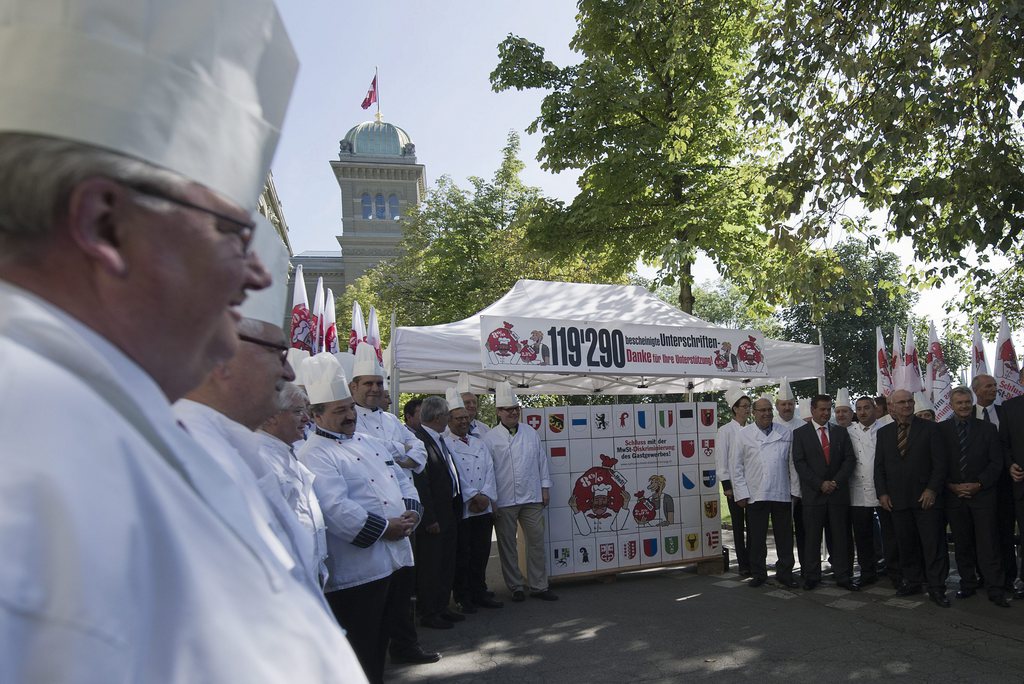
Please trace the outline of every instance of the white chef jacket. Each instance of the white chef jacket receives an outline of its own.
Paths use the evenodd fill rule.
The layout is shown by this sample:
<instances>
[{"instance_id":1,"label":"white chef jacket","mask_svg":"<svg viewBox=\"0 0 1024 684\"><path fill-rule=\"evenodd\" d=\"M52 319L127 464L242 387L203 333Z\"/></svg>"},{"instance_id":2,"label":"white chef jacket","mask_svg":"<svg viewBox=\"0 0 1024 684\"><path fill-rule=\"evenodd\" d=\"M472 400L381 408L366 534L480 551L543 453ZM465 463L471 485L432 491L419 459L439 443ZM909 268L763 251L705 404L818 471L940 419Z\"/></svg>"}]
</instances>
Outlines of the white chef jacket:
<instances>
[{"instance_id":1,"label":"white chef jacket","mask_svg":"<svg viewBox=\"0 0 1024 684\"><path fill-rule=\"evenodd\" d=\"M717 478L719 482L731 480L731 467L729 459L729 450L735 436L744 426L733 419L728 423L719 428L715 442L715 451Z\"/></svg>"},{"instance_id":2,"label":"white chef jacket","mask_svg":"<svg viewBox=\"0 0 1024 684\"><path fill-rule=\"evenodd\" d=\"M292 512L296 517L305 534L295 540L300 559L310 578L318 587L322 587L328 575L327 562L326 526L319 503L313 488L314 474L298 461L292 446L282 441L275 436L261 430L257 432L261 445L259 453L262 462L252 465L261 487L277 487Z\"/></svg>"},{"instance_id":3,"label":"white chef jacket","mask_svg":"<svg viewBox=\"0 0 1024 684\"><path fill-rule=\"evenodd\" d=\"M493 460L490 450L482 440L471 435L467 435L465 443L448 429L443 436L455 462L459 477L464 507L463 517L468 518L493 512L493 503L497 498L497 488L494 476ZM493 502L486 510L478 512L469 512L468 501L481 492Z\"/></svg>"},{"instance_id":4,"label":"white chef jacket","mask_svg":"<svg viewBox=\"0 0 1024 684\"><path fill-rule=\"evenodd\" d=\"M470 435L482 439L486 436L490 429L487 425L476 419L474 419L470 422L469 431Z\"/></svg>"},{"instance_id":5,"label":"white chef jacket","mask_svg":"<svg viewBox=\"0 0 1024 684\"><path fill-rule=\"evenodd\" d=\"M230 479L195 440L179 428L164 394L152 379L116 347L52 305L16 287L0 282L0 452L3 464L0 486L0 548L5 550L0 579L0 682L197 682L366 681L355 656L333 618L310 593L290 576L258 534L247 506Z\"/></svg>"},{"instance_id":6,"label":"white chef jacket","mask_svg":"<svg viewBox=\"0 0 1024 684\"><path fill-rule=\"evenodd\" d=\"M407 509L421 513L418 492L394 460L390 448L379 440L357 433L351 438L325 436L319 431L310 436L297 455L300 461L315 474L314 486L327 526L328 562L329 578L325 590L334 591L364 584L387 577L400 568L414 566L412 548L408 538L392 541L383 538L388 519L401 516Z\"/></svg>"},{"instance_id":7,"label":"white chef jacket","mask_svg":"<svg viewBox=\"0 0 1024 684\"><path fill-rule=\"evenodd\" d=\"M378 409L369 409L358 405L354 406L357 414L356 434L364 434L384 442L389 446L394 456L401 459L408 458L414 461L416 466L411 470L418 474L423 472L427 457L425 446L394 414Z\"/></svg>"},{"instance_id":8,"label":"white chef jacket","mask_svg":"<svg viewBox=\"0 0 1024 684\"><path fill-rule=\"evenodd\" d=\"M875 420L867 429L857 421L847 429L850 436L856 458L856 464L849 483L852 506L869 507L875 507L879 505L874 483L874 464L877 432L879 428L879 421Z\"/></svg>"},{"instance_id":9,"label":"white chef jacket","mask_svg":"<svg viewBox=\"0 0 1024 684\"><path fill-rule=\"evenodd\" d=\"M541 446L539 437L534 429L524 423L520 423L514 436L500 423L487 433L483 441L489 448L493 457L494 474L497 487L497 507L501 507L542 502L542 488L551 488L548 459Z\"/></svg>"},{"instance_id":10,"label":"white chef jacket","mask_svg":"<svg viewBox=\"0 0 1024 684\"><path fill-rule=\"evenodd\" d=\"M792 496L799 496L800 490L798 478L790 456L793 433L782 424L773 423L771 434L767 436L756 424L752 423L740 429L733 441L729 458L732 469L733 495L735 500L749 499L750 503L763 501L790 502Z\"/></svg>"}]
</instances>

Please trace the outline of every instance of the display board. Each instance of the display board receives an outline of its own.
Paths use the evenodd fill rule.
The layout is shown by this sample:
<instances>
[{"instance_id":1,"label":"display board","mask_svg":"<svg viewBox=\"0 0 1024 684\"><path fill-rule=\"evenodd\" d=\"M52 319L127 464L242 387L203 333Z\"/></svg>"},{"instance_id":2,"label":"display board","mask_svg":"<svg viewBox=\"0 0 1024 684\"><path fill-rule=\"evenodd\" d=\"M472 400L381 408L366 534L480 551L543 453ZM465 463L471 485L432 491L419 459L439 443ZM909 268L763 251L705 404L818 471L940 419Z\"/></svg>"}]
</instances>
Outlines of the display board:
<instances>
[{"instance_id":1,"label":"display board","mask_svg":"<svg viewBox=\"0 0 1024 684\"><path fill-rule=\"evenodd\" d=\"M537 430L548 455L552 482L549 507L545 510L548 572L553 577L587 574L721 557L721 524L717 476L715 468L716 403L635 404L522 409L522 421Z\"/></svg>"}]
</instances>

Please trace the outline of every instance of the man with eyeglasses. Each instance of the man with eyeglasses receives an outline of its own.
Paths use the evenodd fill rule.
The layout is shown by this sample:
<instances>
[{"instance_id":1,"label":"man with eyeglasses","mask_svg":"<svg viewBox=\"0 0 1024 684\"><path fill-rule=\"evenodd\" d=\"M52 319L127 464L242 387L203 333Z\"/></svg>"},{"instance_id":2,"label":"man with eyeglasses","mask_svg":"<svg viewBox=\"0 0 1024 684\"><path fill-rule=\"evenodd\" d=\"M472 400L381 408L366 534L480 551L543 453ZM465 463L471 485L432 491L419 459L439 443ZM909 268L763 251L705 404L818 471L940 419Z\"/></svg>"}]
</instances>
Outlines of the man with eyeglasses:
<instances>
[{"instance_id":1,"label":"man with eyeglasses","mask_svg":"<svg viewBox=\"0 0 1024 684\"><path fill-rule=\"evenodd\" d=\"M893 421L877 431L874 480L880 506L891 513L897 539L903 585L896 591L901 597L921 593L922 584L927 582L929 598L939 607L949 607L945 584L949 569L942 501L946 477L946 459L937 424L914 416L914 401L912 393L904 389L893 391L888 403Z\"/></svg>"},{"instance_id":2,"label":"man with eyeglasses","mask_svg":"<svg viewBox=\"0 0 1024 684\"><path fill-rule=\"evenodd\" d=\"M546 567L543 508L548 505L551 482L547 457L542 448L536 430L520 422L520 405L508 381L497 384L495 401L499 422L483 439L493 455L494 474L497 487L497 499L494 520L503 577L515 603L525 601L527 587L531 597L554 602L558 597L549 588ZM519 565L517 538L517 526L521 526L526 537L527 567L527 579L523 578Z\"/></svg>"},{"instance_id":3,"label":"man with eyeglasses","mask_svg":"<svg viewBox=\"0 0 1024 684\"><path fill-rule=\"evenodd\" d=\"M317 597L291 575L280 538L258 524L249 506L250 496L178 422L170 407L240 349L237 306L272 279L249 245L254 238L252 216L273 156L298 65L276 7L270 0L226 0L213 13L207 0L75 0L0 0L0 236L0 438L5 458L0 490L0 547L8 551L0 584L0 681L318 681L330 676L355 682L364 679L348 643ZM43 404L63 416L55 423Z\"/></svg>"}]
</instances>

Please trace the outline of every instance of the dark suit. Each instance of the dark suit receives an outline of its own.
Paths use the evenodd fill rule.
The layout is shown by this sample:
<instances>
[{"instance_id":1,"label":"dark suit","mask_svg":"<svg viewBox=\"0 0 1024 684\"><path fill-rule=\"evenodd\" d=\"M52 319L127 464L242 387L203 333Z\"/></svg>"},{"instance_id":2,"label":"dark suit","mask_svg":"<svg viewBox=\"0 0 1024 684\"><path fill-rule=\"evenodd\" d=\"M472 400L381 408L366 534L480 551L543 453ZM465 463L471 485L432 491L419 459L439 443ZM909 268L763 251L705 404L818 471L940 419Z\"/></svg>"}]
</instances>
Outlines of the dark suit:
<instances>
[{"instance_id":1,"label":"dark suit","mask_svg":"<svg viewBox=\"0 0 1024 684\"><path fill-rule=\"evenodd\" d=\"M958 427L960 422L955 416L938 424L946 448L947 484L980 483L981 490L969 498L961 498L947 490L945 494L945 512L954 536L955 554L961 589L975 589L978 584L977 570L981 570L990 595L1003 596L1004 575L996 528L997 504L996 485L1004 470L1004 454L995 426L974 417L963 422L967 427L966 449L961 449Z\"/></svg>"},{"instance_id":2,"label":"dark suit","mask_svg":"<svg viewBox=\"0 0 1024 684\"><path fill-rule=\"evenodd\" d=\"M1010 399L1004 402L1001 407L999 432L1005 451L1005 468L1008 470L1010 464L1015 463L1024 468L1024 396ZM1011 482L1011 489L1018 529L1024 536L1024 482ZM1008 584L1014 579L1008 572L1006 578ZM1010 570L1016 575L1016 563ZM1024 566L1020 573L1024 576ZM1021 555L1024 556L1024 548Z\"/></svg>"},{"instance_id":3,"label":"dark suit","mask_svg":"<svg viewBox=\"0 0 1024 684\"><path fill-rule=\"evenodd\" d=\"M902 575L905 583L919 587L926 579L930 590L945 592L945 581L948 574L948 556L945 540L945 521L942 507L946 476L945 447L942 442L937 424L913 416L910 423L906 455L901 455L898 448L898 423L894 422L879 429L876 442L875 475L876 495L889 497L892 505L892 518L897 538ZM926 488L936 495L935 506L924 510L918 500ZM922 560L925 568L922 577Z\"/></svg>"},{"instance_id":4,"label":"dark suit","mask_svg":"<svg viewBox=\"0 0 1024 684\"><path fill-rule=\"evenodd\" d=\"M462 502L458 487L457 478L453 481L452 472L439 444L421 426L414 431L416 435L426 446L427 460L423 471L413 476L423 509L423 517L415 538L417 595L419 613L425 617L439 614L447 609L454 579L456 559L458 523L462 515ZM427 528L436 523L439 527L439 533L430 533Z\"/></svg>"},{"instance_id":5,"label":"dark suit","mask_svg":"<svg viewBox=\"0 0 1024 684\"><path fill-rule=\"evenodd\" d=\"M848 534L850 498L849 479L856 464L856 458L847 428L830 424L825 426L829 442L829 456L827 461L820 437L819 427L812 422L793 430L792 461L800 480L802 508L805 531L804 566L801 571L805 580L818 581L821 576L821 540L826 521L831 531L833 572L837 582L849 582L851 562ZM821 491L822 483L835 480L838 486L830 495Z\"/></svg>"},{"instance_id":6,"label":"dark suit","mask_svg":"<svg viewBox=\"0 0 1024 684\"><path fill-rule=\"evenodd\" d=\"M1005 418L1005 412L1002 405L993 405L988 408L994 411L999 422L1000 445L1004 452L1005 465L995 486L997 503L996 525L1004 575L1004 587L1008 590L1012 590L1019 573L1017 551L1014 537L1015 515L1014 486L1008 470L1009 462L1009 456L1006 452L1005 439L1001 437Z\"/></svg>"}]
</instances>

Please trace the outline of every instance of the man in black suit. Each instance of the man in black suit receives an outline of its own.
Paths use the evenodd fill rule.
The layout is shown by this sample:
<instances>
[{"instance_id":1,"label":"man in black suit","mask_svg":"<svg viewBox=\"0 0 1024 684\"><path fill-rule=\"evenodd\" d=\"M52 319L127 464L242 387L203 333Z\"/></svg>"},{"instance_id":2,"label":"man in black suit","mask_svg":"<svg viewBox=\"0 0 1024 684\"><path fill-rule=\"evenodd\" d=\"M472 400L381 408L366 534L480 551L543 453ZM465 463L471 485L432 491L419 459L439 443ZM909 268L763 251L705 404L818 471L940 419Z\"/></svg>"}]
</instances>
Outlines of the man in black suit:
<instances>
[{"instance_id":1,"label":"man in black suit","mask_svg":"<svg viewBox=\"0 0 1024 684\"><path fill-rule=\"evenodd\" d=\"M848 532L850 499L849 480L856 463L852 442L845 427L828 423L832 408L831 396L820 394L811 399L811 421L793 431L792 459L800 481L805 537L804 558L807 564L802 569L804 590L813 590L821 581L821 543L824 527L827 523L831 529L832 549L832 566L838 586L851 591L858 591L860 586L852 580L850 573L851 564Z\"/></svg>"},{"instance_id":2,"label":"man in black suit","mask_svg":"<svg viewBox=\"0 0 1024 684\"><path fill-rule=\"evenodd\" d=\"M875 485L881 507L892 513L904 582L897 594L904 596L920 593L923 581L927 580L929 598L940 607L949 607L945 586L949 568L945 539L945 522L941 506L946 476L945 448L939 435L938 424L915 417L913 394L901 389L893 392L889 400L890 414L895 421L879 429L876 442Z\"/></svg>"},{"instance_id":3,"label":"man in black suit","mask_svg":"<svg viewBox=\"0 0 1024 684\"><path fill-rule=\"evenodd\" d=\"M1018 529L1024 532L1024 396L1019 396L1005 401L1002 406L999 431L1006 453L1007 461L1009 465L1009 472L1013 482L1013 495L1015 503L1015 512ZM1015 591L1014 598L1024 598L1024 588ZM1020 375L1020 380L1024 384L1024 369Z\"/></svg>"},{"instance_id":4,"label":"man in black suit","mask_svg":"<svg viewBox=\"0 0 1024 684\"><path fill-rule=\"evenodd\" d=\"M978 569L982 571L990 601L1001 607L1009 607L1004 590L1004 576L997 532L997 498L996 485L1004 470L1004 455L997 431L991 424L975 418L972 393L965 387L957 387L950 393L954 416L938 425L947 450L945 512L954 536L956 565L960 576L960 588L956 596L963 599L973 596L978 585Z\"/></svg>"},{"instance_id":5,"label":"man in black suit","mask_svg":"<svg viewBox=\"0 0 1024 684\"><path fill-rule=\"evenodd\" d=\"M415 539L417 600L422 626L435 629L450 629L453 623L464 620L465 616L448 609L455 572L458 524L462 514L462 501L457 471L442 434L448 424L449 412L446 401L440 397L435 396L424 399L420 409L420 427L415 430L416 436L424 443L427 453L427 461L422 472L414 475L414 482L423 506L423 519Z\"/></svg>"}]
</instances>

